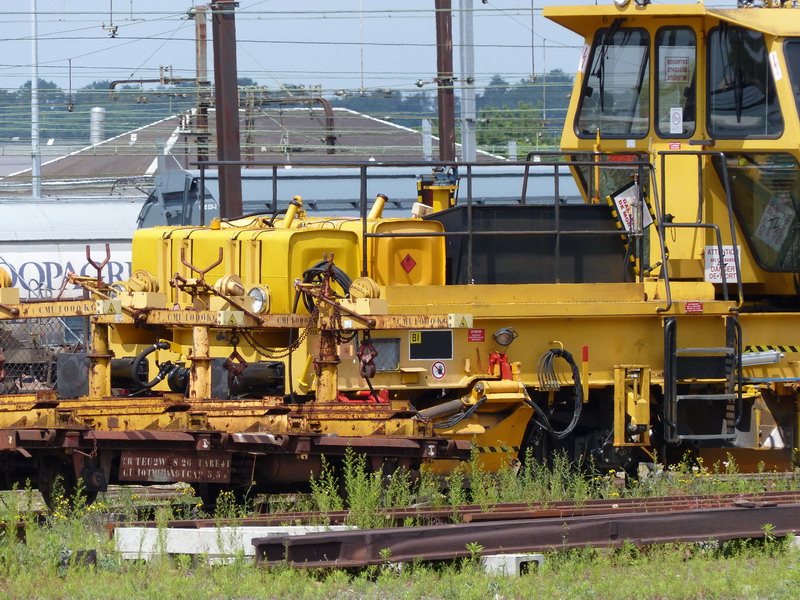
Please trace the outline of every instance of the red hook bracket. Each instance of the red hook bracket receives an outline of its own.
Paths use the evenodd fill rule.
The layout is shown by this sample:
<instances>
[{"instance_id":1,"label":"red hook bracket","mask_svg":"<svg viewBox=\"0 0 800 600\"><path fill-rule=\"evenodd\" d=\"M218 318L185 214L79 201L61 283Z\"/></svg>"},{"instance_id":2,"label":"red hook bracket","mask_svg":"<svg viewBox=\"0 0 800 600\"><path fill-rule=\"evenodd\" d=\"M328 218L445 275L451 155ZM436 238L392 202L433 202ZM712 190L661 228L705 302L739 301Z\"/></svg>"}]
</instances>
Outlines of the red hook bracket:
<instances>
[{"instance_id":1,"label":"red hook bracket","mask_svg":"<svg viewBox=\"0 0 800 600\"><path fill-rule=\"evenodd\" d=\"M109 243L105 243L105 250L106 256L104 261L98 264L91 257L91 250L90 245L86 245L86 257L87 261L90 265L96 269L97 273L97 283L99 287L102 282L102 269L107 265L110 260L110 247Z\"/></svg>"},{"instance_id":2,"label":"red hook bracket","mask_svg":"<svg viewBox=\"0 0 800 600\"><path fill-rule=\"evenodd\" d=\"M185 248L181 248L180 257L182 263L191 270L199 274L198 281L204 281L204 275L223 261L223 250L220 246L218 259L213 263L204 269L200 269L189 262L185 259Z\"/></svg>"}]
</instances>

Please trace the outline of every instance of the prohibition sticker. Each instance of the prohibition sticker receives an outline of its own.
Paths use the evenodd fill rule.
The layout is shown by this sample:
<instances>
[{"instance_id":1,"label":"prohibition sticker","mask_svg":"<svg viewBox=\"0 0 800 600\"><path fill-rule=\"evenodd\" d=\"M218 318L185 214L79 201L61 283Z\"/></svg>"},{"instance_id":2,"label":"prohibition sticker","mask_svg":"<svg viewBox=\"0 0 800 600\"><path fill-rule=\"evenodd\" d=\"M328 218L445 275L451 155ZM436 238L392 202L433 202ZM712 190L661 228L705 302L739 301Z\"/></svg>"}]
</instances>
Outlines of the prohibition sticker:
<instances>
[{"instance_id":1,"label":"prohibition sticker","mask_svg":"<svg viewBox=\"0 0 800 600\"><path fill-rule=\"evenodd\" d=\"M443 362L437 361L432 364L431 368L431 372L433 377L438 380L442 379L446 373L446 368Z\"/></svg>"}]
</instances>

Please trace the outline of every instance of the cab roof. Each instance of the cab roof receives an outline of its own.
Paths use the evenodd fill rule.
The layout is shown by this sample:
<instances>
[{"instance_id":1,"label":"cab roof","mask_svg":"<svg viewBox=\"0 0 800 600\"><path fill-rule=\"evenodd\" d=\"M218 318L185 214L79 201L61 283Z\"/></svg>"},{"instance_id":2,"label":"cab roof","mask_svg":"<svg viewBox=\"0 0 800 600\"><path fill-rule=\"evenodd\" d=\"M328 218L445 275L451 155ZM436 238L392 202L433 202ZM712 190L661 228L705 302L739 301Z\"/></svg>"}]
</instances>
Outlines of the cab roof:
<instances>
[{"instance_id":1,"label":"cab roof","mask_svg":"<svg viewBox=\"0 0 800 600\"><path fill-rule=\"evenodd\" d=\"M553 21L585 37L589 36L600 27L610 26L614 19L621 17L625 19L628 26L641 26L650 19L656 19L661 23L673 22L677 24L686 19L706 18L726 22L777 36L800 36L800 8L750 8L716 9L706 8L704 4L651 4L641 7L631 0L625 7L620 8L611 0L606 0L608 4L589 6L546 6L543 10L543 15Z\"/></svg>"}]
</instances>

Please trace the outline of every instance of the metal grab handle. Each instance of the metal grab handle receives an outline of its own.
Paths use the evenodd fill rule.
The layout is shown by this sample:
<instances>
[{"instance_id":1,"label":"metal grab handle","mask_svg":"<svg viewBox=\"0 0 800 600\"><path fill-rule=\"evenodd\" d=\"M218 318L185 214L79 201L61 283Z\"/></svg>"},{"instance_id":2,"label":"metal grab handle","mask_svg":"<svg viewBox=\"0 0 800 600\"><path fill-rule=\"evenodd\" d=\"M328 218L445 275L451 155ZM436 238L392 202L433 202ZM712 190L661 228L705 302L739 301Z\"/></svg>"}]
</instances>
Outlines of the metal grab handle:
<instances>
[{"instance_id":1,"label":"metal grab handle","mask_svg":"<svg viewBox=\"0 0 800 600\"><path fill-rule=\"evenodd\" d=\"M181 248L180 257L182 263L191 270L199 274L199 281L203 281L205 274L215 267L222 263L223 257L223 250L220 246L218 259L213 263L204 269L201 269L188 262L185 258L185 248Z\"/></svg>"},{"instance_id":2,"label":"metal grab handle","mask_svg":"<svg viewBox=\"0 0 800 600\"><path fill-rule=\"evenodd\" d=\"M106 256L104 261L99 264L94 261L91 257L91 250L90 245L86 244L86 258L88 263L96 269L97 273L97 281L98 285L102 282L102 269L107 265L110 260L110 247L109 243L105 243L105 250Z\"/></svg>"}]
</instances>

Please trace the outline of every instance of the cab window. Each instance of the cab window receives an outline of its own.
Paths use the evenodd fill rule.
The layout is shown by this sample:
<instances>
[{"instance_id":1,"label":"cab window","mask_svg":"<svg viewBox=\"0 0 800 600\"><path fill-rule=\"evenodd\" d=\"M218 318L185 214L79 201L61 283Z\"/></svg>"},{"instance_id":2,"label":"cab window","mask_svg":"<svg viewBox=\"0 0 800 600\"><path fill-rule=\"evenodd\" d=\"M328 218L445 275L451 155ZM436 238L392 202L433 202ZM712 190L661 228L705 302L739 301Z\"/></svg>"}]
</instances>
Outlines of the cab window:
<instances>
[{"instance_id":1,"label":"cab window","mask_svg":"<svg viewBox=\"0 0 800 600\"><path fill-rule=\"evenodd\" d=\"M656 35L656 62L657 66L655 108L657 116L656 126L658 134L664 138L674 138L689 137L694 134L696 123L695 99L696 79L696 37L693 29L680 27L661 28Z\"/></svg>"},{"instance_id":2,"label":"cab window","mask_svg":"<svg viewBox=\"0 0 800 600\"><path fill-rule=\"evenodd\" d=\"M649 37L645 30L619 27L620 21L616 21L611 27L599 30L595 36L587 65L575 127L578 137L594 138L599 130L602 138L644 138L649 130Z\"/></svg>"},{"instance_id":3,"label":"cab window","mask_svg":"<svg viewBox=\"0 0 800 600\"><path fill-rule=\"evenodd\" d=\"M777 137L782 133L784 125L763 35L754 31L724 24L710 31L708 41L708 130L711 137L735 139Z\"/></svg>"},{"instance_id":4,"label":"cab window","mask_svg":"<svg viewBox=\"0 0 800 600\"><path fill-rule=\"evenodd\" d=\"M785 43L785 55L788 67L791 85L798 112L800 115L800 40L796 39L792 39Z\"/></svg>"},{"instance_id":5,"label":"cab window","mask_svg":"<svg viewBox=\"0 0 800 600\"><path fill-rule=\"evenodd\" d=\"M745 240L750 247L759 265L765 270L800 272L800 167L796 159L788 153L727 153L711 158L721 179L727 174L734 210Z\"/></svg>"}]
</instances>

